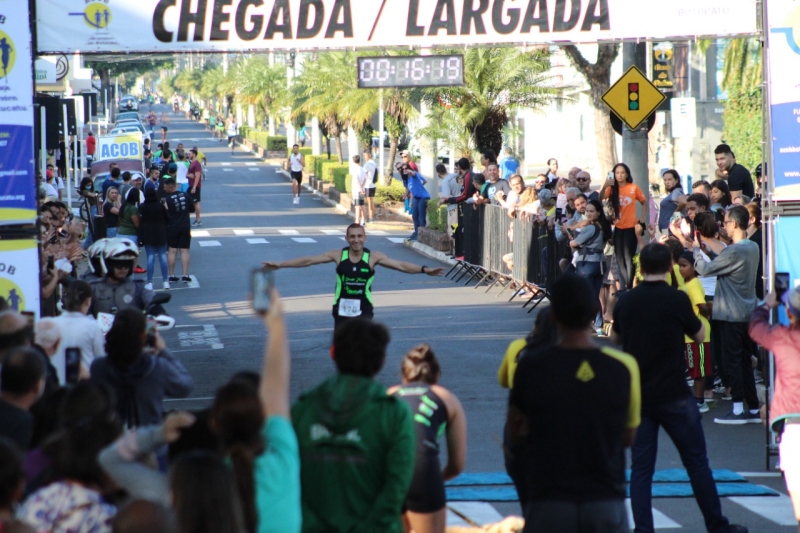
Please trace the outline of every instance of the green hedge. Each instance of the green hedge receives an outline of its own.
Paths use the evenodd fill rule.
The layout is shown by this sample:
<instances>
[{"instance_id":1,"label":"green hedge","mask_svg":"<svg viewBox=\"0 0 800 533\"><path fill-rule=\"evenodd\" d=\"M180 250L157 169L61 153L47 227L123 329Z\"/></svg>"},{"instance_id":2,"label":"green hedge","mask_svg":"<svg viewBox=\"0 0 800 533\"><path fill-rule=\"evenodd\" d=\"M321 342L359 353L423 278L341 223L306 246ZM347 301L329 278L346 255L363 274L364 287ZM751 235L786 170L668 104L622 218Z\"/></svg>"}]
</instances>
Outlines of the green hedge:
<instances>
[{"instance_id":1,"label":"green hedge","mask_svg":"<svg viewBox=\"0 0 800 533\"><path fill-rule=\"evenodd\" d=\"M374 201L376 206L382 206L388 203L399 203L403 202L403 196L405 192L405 188L404 188L401 180L393 180L391 185L385 186L381 185L377 185L375 197Z\"/></svg>"},{"instance_id":2,"label":"green hedge","mask_svg":"<svg viewBox=\"0 0 800 533\"><path fill-rule=\"evenodd\" d=\"M446 232L447 228L447 205L438 205L438 198L432 198L427 205L427 227L442 232Z\"/></svg>"},{"instance_id":3,"label":"green hedge","mask_svg":"<svg viewBox=\"0 0 800 533\"><path fill-rule=\"evenodd\" d=\"M304 170L310 175L315 175L314 170L315 166L318 156L310 155L304 156L305 161L305 165Z\"/></svg>"},{"instance_id":4,"label":"green hedge","mask_svg":"<svg viewBox=\"0 0 800 533\"><path fill-rule=\"evenodd\" d=\"M343 169L346 175L349 169L349 165L346 163L339 164L337 160L331 160L329 161L324 161L321 167L322 169L320 175L316 176L324 182L333 184L337 175L334 170ZM346 192L345 190L335 186L340 192ZM344 185L343 181L340 185ZM341 173L339 178L341 180Z\"/></svg>"},{"instance_id":5,"label":"green hedge","mask_svg":"<svg viewBox=\"0 0 800 533\"><path fill-rule=\"evenodd\" d=\"M267 151L287 151L287 136L267 136L265 145Z\"/></svg>"},{"instance_id":6,"label":"green hedge","mask_svg":"<svg viewBox=\"0 0 800 533\"><path fill-rule=\"evenodd\" d=\"M352 181L349 174L349 164L335 165L329 165L325 167L332 173L334 186L338 191L347 193L347 194L352 196Z\"/></svg>"},{"instance_id":7,"label":"green hedge","mask_svg":"<svg viewBox=\"0 0 800 533\"><path fill-rule=\"evenodd\" d=\"M312 154L313 149L310 147L300 147L299 149L299 153L303 155L306 159L306 163L308 166L308 157L313 155ZM288 157L292 154L292 150L291 149L287 149L287 157Z\"/></svg>"}]
</instances>

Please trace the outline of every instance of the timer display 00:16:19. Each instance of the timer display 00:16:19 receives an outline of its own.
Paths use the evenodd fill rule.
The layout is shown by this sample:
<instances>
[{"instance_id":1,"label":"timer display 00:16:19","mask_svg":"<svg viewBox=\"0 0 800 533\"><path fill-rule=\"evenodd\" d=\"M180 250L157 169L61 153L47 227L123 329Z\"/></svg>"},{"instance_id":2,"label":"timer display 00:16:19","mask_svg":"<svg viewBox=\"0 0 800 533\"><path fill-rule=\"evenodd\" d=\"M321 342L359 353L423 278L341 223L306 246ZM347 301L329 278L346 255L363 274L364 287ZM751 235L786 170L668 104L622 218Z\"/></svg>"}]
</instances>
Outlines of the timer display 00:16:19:
<instances>
[{"instance_id":1,"label":"timer display 00:16:19","mask_svg":"<svg viewBox=\"0 0 800 533\"><path fill-rule=\"evenodd\" d=\"M359 77L360 81L367 83L373 82L385 82L394 76L398 81L410 79L414 82L422 82L428 74L429 81L445 80L451 83L462 79L460 57L448 57L444 58L432 56L428 58L413 58L405 59L401 57L389 59L385 58L361 58Z\"/></svg>"}]
</instances>

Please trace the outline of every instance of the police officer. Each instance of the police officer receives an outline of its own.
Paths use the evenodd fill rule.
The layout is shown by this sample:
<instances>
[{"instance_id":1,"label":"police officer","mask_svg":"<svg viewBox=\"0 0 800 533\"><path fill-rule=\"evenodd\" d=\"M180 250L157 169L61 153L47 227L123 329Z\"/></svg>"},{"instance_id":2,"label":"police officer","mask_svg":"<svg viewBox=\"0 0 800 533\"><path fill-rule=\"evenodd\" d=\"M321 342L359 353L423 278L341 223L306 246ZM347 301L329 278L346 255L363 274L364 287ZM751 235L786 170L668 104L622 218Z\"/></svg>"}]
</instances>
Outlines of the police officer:
<instances>
[{"instance_id":1,"label":"police officer","mask_svg":"<svg viewBox=\"0 0 800 533\"><path fill-rule=\"evenodd\" d=\"M133 308L143 311L149 306L156 294L151 290L145 289L143 280L135 280L131 277L139 254L135 246L128 239L109 239L103 254L103 263L105 274L102 278L90 282L93 288L92 313L95 317L100 313L114 314L123 309Z\"/></svg>"}]
</instances>

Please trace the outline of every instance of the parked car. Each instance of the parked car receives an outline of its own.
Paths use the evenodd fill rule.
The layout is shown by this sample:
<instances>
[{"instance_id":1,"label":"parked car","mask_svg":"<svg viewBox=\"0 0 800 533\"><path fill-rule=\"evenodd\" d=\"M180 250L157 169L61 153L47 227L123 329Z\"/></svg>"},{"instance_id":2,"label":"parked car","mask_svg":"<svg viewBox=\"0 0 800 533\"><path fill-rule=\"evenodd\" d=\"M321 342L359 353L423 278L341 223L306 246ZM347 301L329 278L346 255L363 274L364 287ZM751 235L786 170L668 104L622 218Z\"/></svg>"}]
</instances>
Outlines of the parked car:
<instances>
[{"instance_id":1,"label":"parked car","mask_svg":"<svg viewBox=\"0 0 800 533\"><path fill-rule=\"evenodd\" d=\"M119 111L139 111L139 104L134 96L126 95L120 99L118 107Z\"/></svg>"},{"instance_id":2,"label":"parked car","mask_svg":"<svg viewBox=\"0 0 800 533\"><path fill-rule=\"evenodd\" d=\"M141 123L142 119L138 112L133 111L127 112L123 112L117 113L116 117L116 121L119 122L124 121L133 120L137 121Z\"/></svg>"},{"instance_id":3,"label":"parked car","mask_svg":"<svg viewBox=\"0 0 800 533\"><path fill-rule=\"evenodd\" d=\"M126 122L128 123L115 124L114 128L107 135L121 135L127 133L132 133L137 132L142 134L143 140L146 138L151 138L150 132L145 129L141 124L137 124L132 122Z\"/></svg>"}]
</instances>

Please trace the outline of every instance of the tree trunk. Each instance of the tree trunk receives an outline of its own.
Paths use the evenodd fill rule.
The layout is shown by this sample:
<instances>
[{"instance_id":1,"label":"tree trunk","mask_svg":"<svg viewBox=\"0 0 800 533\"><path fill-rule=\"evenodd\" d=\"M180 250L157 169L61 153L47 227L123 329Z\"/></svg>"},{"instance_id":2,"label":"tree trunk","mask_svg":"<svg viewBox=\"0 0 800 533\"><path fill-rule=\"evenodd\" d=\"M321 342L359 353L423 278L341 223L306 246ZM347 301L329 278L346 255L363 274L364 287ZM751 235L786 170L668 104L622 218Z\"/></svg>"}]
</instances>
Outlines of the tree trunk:
<instances>
[{"instance_id":1,"label":"tree trunk","mask_svg":"<svg viewBox=\"0 0 800 533\"><path fill-rule=\"evenodd\" d=\"M337 155L339 164L343 164L342 146L342 142L341 135L336 135L335 138L335 142Z\"/></svg>"},{"instance_id":2,"label":"tree trunk","mask_svg":"<svg viewBox=\"0 0 800 533\"><path fill-rule=\"evenodd\" d=\"M390 136L389 140L390 142L389 152L387 160L387 165L385 169L385 175L383 179L384 185L388 185L393 177L394 173L394 162L397 152L399 140L399 137L395 136Z\"/></svg>"},{"instance_id":3,"label":"tree trunk","mask_svg":"<svg viewBox=\"0 0 800 533\"><path fill-rule=\"evenodd\" d=\"M598 162L601 175L594 178L601 178L618 162L614 136L615 134L611 126L607 107L602 100L602 95L610 88L610 71L611 65L619 54L619 44L599 44L596 63L589 63L574 45L566 45L561 47L569 58L573 66L583 75L589 84L595 117L595 130Z\"/></svg>"},{"instance_id":4,"label":"tree trunk","mask_svg":"<svg viewBox=\"0 0 800 533\"><path fill-rule=\"evenodd\" d=\"M479 151L484 152L491 149L497 156L501 154L503 139L502 130L507 121L507 115L503 112L491 113L484 119L484 121L475 128L474 140Z\"/></svg>"}]
</instances>

